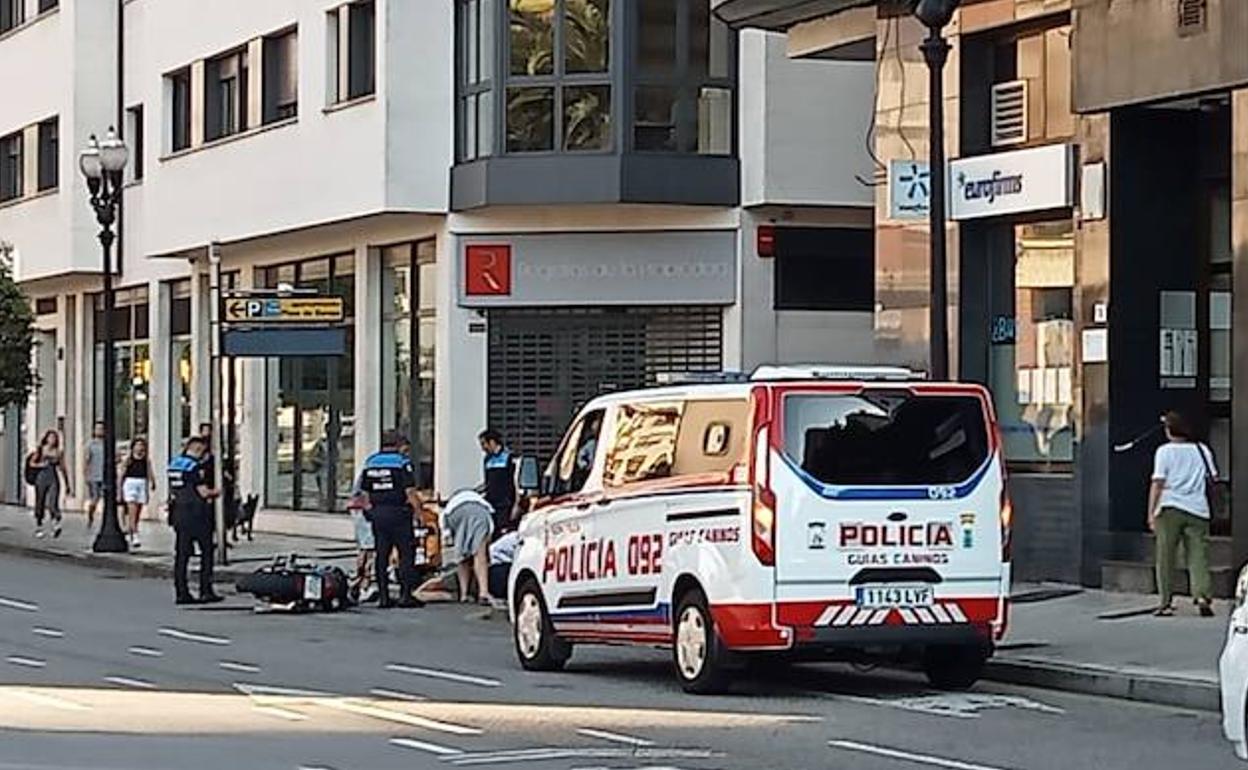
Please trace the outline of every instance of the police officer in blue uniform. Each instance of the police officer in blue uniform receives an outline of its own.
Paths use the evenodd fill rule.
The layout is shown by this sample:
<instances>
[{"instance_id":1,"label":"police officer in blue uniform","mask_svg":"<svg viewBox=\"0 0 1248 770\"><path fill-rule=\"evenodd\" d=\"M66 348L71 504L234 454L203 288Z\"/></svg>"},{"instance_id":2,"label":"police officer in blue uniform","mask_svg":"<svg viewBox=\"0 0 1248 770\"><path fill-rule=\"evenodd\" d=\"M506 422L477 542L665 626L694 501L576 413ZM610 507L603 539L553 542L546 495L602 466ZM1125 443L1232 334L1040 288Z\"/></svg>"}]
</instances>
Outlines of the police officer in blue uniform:
<instances>
[{"instance_id":1,"label":"police officer in blue uniform","mask_svg":"<svg viewBox=\"0 0 1248 770\"><path fill-rule=\"evenodd\" d=\"M395 605L389 594L388 575L389 558L392 550L398 550L398 573L401 586L399 607L418 607L424 605L412 597L414 577L415 539L413 528L413 511L421 504L417 496L415 472L410 459L400 451L407 439L396 433L387 431L383 436L381 450L368 458L361 471L356 487L365 498L364 514L372 526L376 549L375 574L380 597L379 607L388 608Z\"/></svg>"},{"instance_id":2,"label":"police officer in blue uniform","mask_svg":"<svg viewBox=\"0 0 1248 770\"><path fill-rule=\"evenodd\" d=\"M187 442L183 453L172 461L166 473L170 492L169 509L169 522L176 530L174 576L176 604L212 603L222 601L213 588L213 538L215 522L210 501L217 495L204 475L202 460L207 448L203 438L193 436ZM200 553L199 585L200 594L197 600L188 589L188 568L192 552L197 546Z\"/></svg>"},{"instance_id":3,"label":"police officer in blue uniform","mask_svg":"<svg viewBox=\"0 0 1248 770\"><path fill-rule=\"evenodd\" d=\"M497 536L514 529L513 512L517 498L515 479L515 464L512 453L506 445L502 434L492 429L488 429L479 434L479 443L484 454L483 471L483 482L479 490L490 505L494 513L494 532Z\"/></svg>"}]
</instances>

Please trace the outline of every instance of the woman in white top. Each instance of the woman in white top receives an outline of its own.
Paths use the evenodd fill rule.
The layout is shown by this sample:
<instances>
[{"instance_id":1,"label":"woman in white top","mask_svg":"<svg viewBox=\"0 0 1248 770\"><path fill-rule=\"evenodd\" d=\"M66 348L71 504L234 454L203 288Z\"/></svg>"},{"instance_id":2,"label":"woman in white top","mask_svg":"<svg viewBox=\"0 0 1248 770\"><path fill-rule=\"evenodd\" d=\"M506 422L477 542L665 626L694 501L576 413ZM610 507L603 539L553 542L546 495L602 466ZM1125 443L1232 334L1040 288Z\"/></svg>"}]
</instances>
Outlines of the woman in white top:
<instances>
[{"instance_id":1,"label":"woman in white top","mask_svg":"<svg viewBox=\"0 0 1248 770\"><path fill-rule=\"evenodd\" d=\"M1207 492L1217 473L1212 452L1202 443L1194 440L1192 432L1182 416L1173 410L1162 417L1168 441L1156 450L1149 500L1149 526L1156 536L1156 570L1160 604L1154 615L1173 616L1173 580L1176 550L1181 541L1184 545L1188 565L1192 595L1202 616L1211 617L1211 580L1208 562L1208 540L1211 514Z\"/></svg>"}]
</instances>

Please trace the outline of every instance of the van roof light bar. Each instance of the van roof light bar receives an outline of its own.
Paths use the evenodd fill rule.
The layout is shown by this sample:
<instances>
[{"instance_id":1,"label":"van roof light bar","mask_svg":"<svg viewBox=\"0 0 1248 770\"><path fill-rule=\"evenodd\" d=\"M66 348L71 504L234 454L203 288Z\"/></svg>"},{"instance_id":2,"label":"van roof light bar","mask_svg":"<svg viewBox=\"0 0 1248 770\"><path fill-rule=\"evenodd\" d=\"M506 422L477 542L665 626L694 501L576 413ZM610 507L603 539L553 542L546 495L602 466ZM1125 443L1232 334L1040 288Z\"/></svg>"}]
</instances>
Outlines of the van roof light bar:
<instances>
[{"instance_id":1,"label":"van roof light bar","mask_svg":"<svg viewBox=\"0 0 1248 770\"><path fill-rule=\"evenodd\" d=\"M794 365L790 366L762 366L756 369L751 379L755 381L798 380L873 381L906 382L926 379L926 374L901 367L838 365Z\"/></svg>"},{"instance_id":2,"label":"van roof light bar","mask_svg":"<svg viewBox=\"0 0 1248 770\"><path fill-rule=\"evenodd\" d=\"M660 372L655 375L655 384L661 386L670 386L700 384L731 384L742 383L750 381L750 377L743 372L731 371L722 371L720 372Z\"/></svg>"}]
</instances>

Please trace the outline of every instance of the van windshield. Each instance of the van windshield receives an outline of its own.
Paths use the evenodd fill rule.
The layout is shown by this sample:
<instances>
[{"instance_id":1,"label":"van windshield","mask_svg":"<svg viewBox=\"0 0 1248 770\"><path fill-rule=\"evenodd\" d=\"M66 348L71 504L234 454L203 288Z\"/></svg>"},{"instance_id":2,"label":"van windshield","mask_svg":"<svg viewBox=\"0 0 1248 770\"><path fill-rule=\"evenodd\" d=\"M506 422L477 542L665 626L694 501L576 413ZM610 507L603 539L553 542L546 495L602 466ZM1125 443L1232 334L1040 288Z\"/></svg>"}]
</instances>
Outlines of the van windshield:
<instances>
[{"instance_id":1,"label":"van windshield","mask_svg":"<svg viewBox=\"0 0 1248 770\"><path fill-rule=\"evenodd\" d=\"M976 396L917 396L909 391L870 391L857 395L794 394L784 398L784 451L788 458L821 483L836 485L922 485L955 484L968 479L983 464L988 452L988 437L982 404Z\"/></svg>"}]
</instances>

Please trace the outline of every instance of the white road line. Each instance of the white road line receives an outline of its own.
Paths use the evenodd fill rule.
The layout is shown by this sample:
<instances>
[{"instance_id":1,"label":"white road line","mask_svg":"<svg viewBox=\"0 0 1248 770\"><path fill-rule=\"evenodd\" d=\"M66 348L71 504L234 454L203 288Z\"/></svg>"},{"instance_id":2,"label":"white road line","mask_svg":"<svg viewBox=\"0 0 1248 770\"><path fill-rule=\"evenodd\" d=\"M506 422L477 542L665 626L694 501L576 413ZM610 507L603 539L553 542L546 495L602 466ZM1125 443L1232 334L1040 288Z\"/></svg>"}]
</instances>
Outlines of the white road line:
<instances>
[{"instance_id":1,"label":"white road line","mask_svg":"<svg viewBox=\"0 0 1248 770\"><path fill-rule=\"evenodd\" d=\"M308 719L308 716L299 712L275 706L255 705L252 709L259 713L290 721L304 721Z\"/></svg>"},{"instance_id":2,"label":"white road line","mask_svg":"<svg viewBox=\"0 0 1248 770\"><path fill-rule=\"evenodd\" d=\"M90 707L61 697L37 692L16 690L12 693L19 698L33 704L68 711L80 712L89 711Z\"/></svg>"},{"instance_id":3,"label":"white road line","mask_svg":"<svg viewBox=\"0 0 1248 770\"><path fill-rule=\"evenodd\" d=\"M459 673L392 663L386 666L386 670L394 672L407 674L485 687L496 688L502 686L502 682L498 680Z\"/></svg>"},{"instance_id":4,"label":"white road line","mask_svg":"<svg viewBox=\"0 0 1248 770\"><path fill-rule=\"evenodd\" d=\"M581 728L576 731L580 735L633 746L648 747L656 745L653 741L612 732L588 728Z\"/></svg>"},{"instance_id":5,"label":"white road line","mask_svg":"<svg viewBox=\"0 0 1248 770\"><path fill-rule=\"evenodd\" d=\"M156 686L152 683L144 680L120 676L106 676L104 681L112 684L139 689L155 689Z\"/></svg>"},{"instance_id":6,"label":"white road line","mask_svg":"<svg viewBox=\"0 0 1248 770\"><path fill-rule=\"evenodd\" d=\"M407 713L349 700L328 700L319 704L325 706L357 715L460 736L481 735L484 731L477 728L439 721Z\"/></svg>"},{"instance_id":7,"label":"white road line","mask_svg":"<svg viewBox=\"0 0 1248 770\"><path fill-rule=\"evenodd\" d=\"M850 741L829 741L829 746L840 749L906 761L954 770L1002 770L1004 769L957 760L912 753L895 749Z\"/></svg>"},{"instance_id":8,"label":"white road line","mask_svg":"<svg viewBox=\"0 0 1248 770\"><path fill-rule=\"evenodd\" d=\"M414 702L418 702L427 701L429 697L386 688L373 688L368 692L373 696L381 698Z\"/></svg>"},{"instance_id":9,"label":"white road line","mask_svg":"<svg viewBox=\"0 0 1248 770\"><path fill-rule=\"evenodd\" d=\"M6 660L9 664L31 668L41 669L46 667L47 663L43 660L24 656L13 655L7 657Z\"/></svg>"},{"instance_id":10,"label":"white road line","mask_svg":"<svg viewBox=\"0 0 1248 770\"><path fill-rule=\"evenodd\" d=\"M227 646L232 643L230 639L226 638L184 631L175 628L163 627L158 630L158 634L165 637L177 640L219 646Z\"/></svg>"},{"instance_id":11,"label":"white road line","mask_svg":"<svg viewBox=\"0 0 1248 770\"><path fill-rule=\"evenodd\" d=\"M38 612L40 607L36 604L6 597L0 597L0 607L29 612Z\"/></svg>"},{"instance_id":12,"label":"white road line","mask_svg":"<svg viewBox=\"0 0 1248 770\"><path fill-rule=\"evenodd\" d=\"M231 671L246 673L258 673L261 667L251 664L222 660L218 664L221 669Z\"/></svg>"},{"instance_id":13,"label":"white road line","mask_svg":"<svg viewBox=\"0 0 1248 770\"><path fill-rule=\"evenodd\" d=\"M161 658L165 655L163 651L153 648L141 646L132 646L127 649L130 654L142 657L157 658Z\"/></svg>"},{"instance_id":14,"label":"white road line","mask_svg":"<svg viewBox=\"0 0 1248 770\"><path fill-rule=\"evenodd\" d=\"M238 691L246 695L254 697L262 697L266 696L300 698L304 699L313 698L329 698L334 696L330 693L301 689L235 682L232 686Z\"/></svg>"},{"instance_id":15,"label":"white road line","mask_svg":"<svg viewBox=\"0 0 1248 770\"><path fill-rule=\"evenodd\" d=\"M423 751L437 755L450 757L459 755L463 753L458 749L408 738L393 738L388 741L393 746Z\"/></svg>"},{"instance_id":16,"label":"white road line","mask_svg":"<svg viewBox=\"0 0 1248 770\"><path fill-rule=\"evenodd\" d=\"M723 755L706 749L658 749L634 747L629 749L621 748L580 748L542 747L533 749L470 753L448 758L449 762L457 766L466 766L519 763L573 759L628 759L632 760L661 759L709 759Z\"/></svg>"},{"instance_id":17,"label":"white road line","mask_svg":"<svg viewBox=\"0 0 1248 770\"><path fill-rule=\"evenodd\" d=\"M57 629L42 627L32 627L31 632L36 635L41 637L57 639L64 638L65 635L63 631Z\"/></svg>"}]
</instances>

